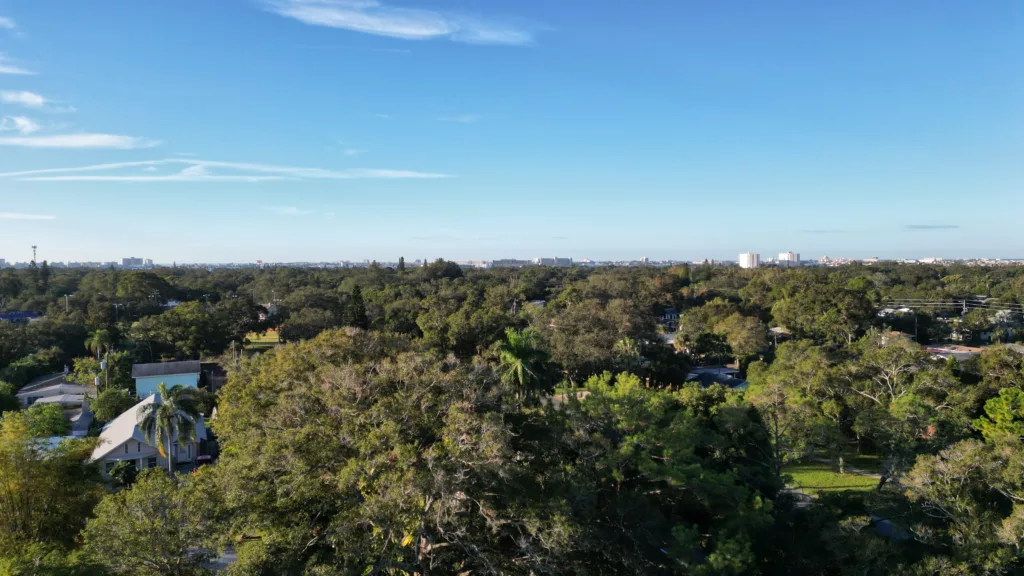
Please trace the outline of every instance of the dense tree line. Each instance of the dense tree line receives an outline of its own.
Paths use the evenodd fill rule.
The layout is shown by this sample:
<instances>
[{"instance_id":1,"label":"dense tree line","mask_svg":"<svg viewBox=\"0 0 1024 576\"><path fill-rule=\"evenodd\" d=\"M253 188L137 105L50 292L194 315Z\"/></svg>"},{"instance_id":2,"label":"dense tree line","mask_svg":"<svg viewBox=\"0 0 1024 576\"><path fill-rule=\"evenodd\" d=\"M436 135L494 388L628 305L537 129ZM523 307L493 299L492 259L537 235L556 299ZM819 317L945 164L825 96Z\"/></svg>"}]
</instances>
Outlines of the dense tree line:
<instances>
[{"instance_id":1,"label":"dense tree line","mask_svg":"<svg viewBox=\"0 0 1024 576\"><path fill-rule=\"evenodd\" d=\"M826 268L744 270L718 266L466 270L442 260L421 268L214 270L51 270L45 266L0 273L0 307L46 312L45 320L0 327L0 459L17 465L0 469L0 574L200 574L224 548L238 552L232 574L1024 574L1024 353L1013 345L1021 318L1012 311L931 307L902 314L881 314L890 298L941 300L989 297L1006 309L1024 301L1024 268L862 265ZM182 402L216 402L219 417L211 424L222 450L218 464L184 477L121 470L107 483L87 460L91 439L70 441L51 451L39 439L61 433L55 413L18 409L12 394L32 377L69 367L72 379L94 387L97 416L106 421L131 406L131 363L222 356L231 378L215 398L183 398ZM871 490L803 494L792 473L796 464L821 461L838 474L871 474ZM947 340L954 332L976 343L984 332L1002 339L968 361L937 360L921 344ZM727 363L739 368L751 385L740 390L685 381L693 365ZM275 329L288 344L261 351L246 350L247 337ZM668 307L680 312L677 331L661 319Z\"/></svg>"}]
</instances>

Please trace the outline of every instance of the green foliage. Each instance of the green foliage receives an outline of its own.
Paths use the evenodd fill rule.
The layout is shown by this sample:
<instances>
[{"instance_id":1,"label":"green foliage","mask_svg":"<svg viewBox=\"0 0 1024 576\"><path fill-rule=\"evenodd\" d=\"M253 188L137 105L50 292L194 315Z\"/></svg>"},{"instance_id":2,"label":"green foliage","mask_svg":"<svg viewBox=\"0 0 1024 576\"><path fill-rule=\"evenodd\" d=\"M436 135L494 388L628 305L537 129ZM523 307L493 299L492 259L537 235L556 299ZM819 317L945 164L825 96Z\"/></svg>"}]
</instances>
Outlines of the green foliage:
<instances>
[{"instance_id":1,"label":"green foliage","mask_svg":"<svg viewBox=\"0 0 1024 576\"><path fill-rule=\"evenodd\" d=\"M198 302L187 302L161 314L145 317L133 324L128 334L133 341L154 346L156 350L168 351L182 358L198 358L223 352L232 340L240 342L249 331L251 323L239 320L226 312L223 308L210 310Z\"/></svg>"},{"instance_id":2,"label":"green foliage","mask_svg":"<svg viewBox=\"0 0 1024 576\"><path fill-rule=\"evenodd\" d=\"M135 362L135 358L127 351L121 351L106 354L104 360L108 362L109 370L105 371L101 369L101 362L91 357L81 357L74 360L72 372L67 380L84 385L94 386L98 376L101 389L108 387L107 377L109 373L109 387L127 391L134 389L134 381L131 377L132 366Z\"/></svg>"},{"instance_id":3,"label":"green foliage","mask_svg":"<svg viewBox=\"0 0 1024 576\"><path fill-rule=\"evenodd\" d=\"M65 416L62 408L59 404L49 403L37 403L29 407L25 412L28 422L30 432L34 437L41 438L59 436L64 436L70 433L70 423Z\"/></svg>"},{"instance_id":4,"label":"green foliage","mask_svg":"<svg viewBox=\"0 0 1024 576\"><path fill-rule=\"evenodd\" d=\"M8 382L20 387L38 377L54 373L60 369L61 363L61 352L59 348L52 347L43 349L12 362L0 370L0 380Z\"/></svg>"},{"instance_id":5,"label":"green foliage","mask_svg":"<svg viewBox=\"0 0 1024 576\"><path fill-rule=\"evenodd\" d=\"M680 562L696 573L742 573L756 562L751 548L757 533L771 522L769 501L745 485L735 470L746 465L723 454L707 457L709 445L730 445L705 427L703 417L684 410L690 398L648 389L634 375L588 381L589 397L560 411L515 408L497 372L484 364L441 361L395 351L371 333L328 332L309 342L277 349L244 366L222 391L220 416L215 425L224 452L217 470L238 533L262 535L239 546L239 573L294 573L383 570L460 572L493 570L506 573L616 572L673 573ZM289 497L268 499L263 495L274 486L288 486Z\"/></svg>"},{"instance_id":6,"label":"green foliage","mask_svg":"<svg viewBox=\"0 0 1024 576\"><path fill-rule=\"evenodd\" d=\"M76 551L69 551L60 546L32 542L34 543L20 543L9 546L0 545L0 575L7 576L110 576L109 572L101 565L93 562Z\"/></svg>"},{"instance_id":7,"label":"green foliage","mask_svg":"<svg viewBox=\"0 0 1024 576\"><path fill-rule=\"evenodd\" d=\"M719 266L467 270L444 260L413 270L373 265L360 269L163 269L150 272L31 268L0 272L0 309L45 311L48 318L24 325L0 323L0 387L4 430L20 428L0 450L0 574L190 573L193 555L228 543L240 551L236 574L436 573L577 574L1008 574L1020 570L1024 519L1020 417L1024 356L1008 345L988 348L979 357L954 365L934 360L913 341L877 329L916 332L923 341L947 338L960 311L940 309L898 319L876 316L887 299L949 300L982 293L1004 304L1024 302L1024 267L888 265L748 270ZM15 387L74 362L73 380L90 384L99 372L96 354L111 358L111 386L91 402L100 417L113 417L130 407L131 362L215 355L274 324L292 343L249 358L232 356L230 380L218 400L219 465L201 470L202 480L149 487L159 507L123 498L104 510L83 556L80 530L100 492L96 468L85 464L89 443L73 442L45 454L32 429L49 434L58 419L16 410ZM745 392L685 383L691 362L722 362L749 359ZM167 412L144 422L152 440L165 451L168 439L190 425ZM667 346L654 321L667 306L683 310L675 347ZM809 505L781 489L789 473L809 492L826 486ZM981 311L969 314L963 328L986 332L996 319ZM881 478L858 476L856 453L869 456ZM207 414L215 398L195 391L184 402ZM552 382L586 385L548 402ZM766 325L789 329L777 348L766 343ZM176 519L171 530L151 533L157 516ZM999 325L1020 331L1019 318L1001 313ZM268 301L278 308L269 325L258 319ZM156 551L156 564L136 565ZM165 311L170 298L183 304Z\"/></svg>"},{"instance_id":8,"label":"green foliage","mask_svg":"<svg viewBox=\"0 0 1024 576\"><path fill-rule=\"evenodd\" d=\"M539 347L539 336L532 328L519 331L509 328L506 332L505 341L500 344L498 350L502 382L524 399L537 399L543 394L550 392L551 381L549 377L548 354Z\"/></svg>"},{"instance_id":9,"label":"green foliage","mask_svg":"<svg viewBox=\"0 0 1024 576\"><path fill-rule=\"evenodd\" d=\"M109 330L101 329L94 332L86 339L85 343L86 349L96 356L98 362L101 358L104 351L109 351L113 343L113 339Z\"/></svg>"},{"instance_id":10,"label":"green foliage","mask_svg":"<svg viewBox=\"0 0 1024 576\"><path fill-rule=\"evenodd\" d=\"M122 460L115 464L108 474L116 483L119 487L130 487L135 481L138 475L138 471L134 461Z\"/></svg>"},{"instance_id":11,"label":"green foliage","mask_svg":"<svg viewBox=\"0 0 1024 576\"><path fill-rule=\"evenodd\" d=\"M109 388L99 393L95 399L91 402L90 407L93 411L96 419L102 422L109 422L136 404L137 400L132 398L126 390L115 388Z\"/></svg>"},{"instance_id":12,"label":"green foliage","mask_svg":"<svg viewBox=\"0 0 1024 576\"><path fill-rule=\"evenodd\" d=\"M6 412L0 419L0 495L0 558L7 557L7 551L19 550L34 543L58 546L70 546L96 503L104 493L98 469L87 462L94 444L92 440L67 440L41 458L42 447L37 443L28 412Z\"/></svg>"},{"instance_id":13,"label":"green foliage","mask_svg":"<svg viewBox=\"0 0 1024 576\"><path fill-rule=\"evenodd\" d=\"M614 368L616 357L621 351L615 348L625 337L639 342L657 340L653 318L631 301L614 297L605 304L597 299L589 299L567 304L563 307L548 306L541 320L543 324L538 327L551 351L553 360L561 365L567 377L572 381L582 381L590 376Z\"/></svg>"},{"instance_id":14,"label":"green foliage","mask_svg":"<svg viewBox=\"0 0 1024 576\"><path fill-rule=\"evenodd\" d=\"M324 331L340 326L340 320L333 311L315 308L305 308L290 314L283 324L280 330L280 337L287 341L296 341L313 338Z\"/></svg>"},{"instance_id":15,"label":"green foliage","mask_svg":"<svg viewBox=\"0 0 1024 576\"><path fill-rule=\"evenodd\" d=\"M1001 436L1006 436L1024 442L1024 391L1019 388L1005 388L1000 391L998 396L988 401L984 406L985 415L975 421L974 425L988 441L994 441Z\"/></svg>"},{"instance_id":16,"label":"green foliage","mask_svg":"<svg viewBox=\"0 0 1024 576\"><path fill-rule=\"evenodd\" d=\"M369 328L369 322L361 289L357 284L353 289L350 299L345 309L344 320L344 325L364 329Z\"/></svg>"},{"instance_id":17,"label":"green foliage","mask_svg":"<svg viewBox=\"0 0 1024 576\"><path fill-rule=\"evenodd\" d=\"M15 387L11 384L1 381L0 382L0 416L5 412L21 409L20 402L15 394L16 392Z\"/></svg>"},{"instance_id":18,"label":"green foliage","mask_svg":"<svg viewBox=\"0 0 1024 576\"><path fill-rule=\"evenodd\" d=\"M906 496L916 513L914 531L923 543L932 547L950 564L964 566L971 573L1005 573L1022 561L1021 546L1024 542L1024 505L1020 502L1024 491L1024 476L1020 472L1024 466L1024 450L1019 440L981 443L975 440L968 440L951 445L934 456L919 456L916 464L903 481Z\"/></svg>"},{"instance_id":19,"label":"green foliage","mask_svg":"<svg viewBox=\"0 0 1024 576\"><path fill-rule=\"evenodd\" d=\"M421 270L421 276L427 280L439 280L443 279L454 280L462 277L463 273L461 268L457 263L438 259L434 263L426 264Z\"/></svg>"},{"instance_id":20,"label":"green foliage","mask_svg":"<svg viewBox=\"0 0 1024 576\"><path fill-rule=\"evenodd\" d=\"M824 343L829 342L849 344L868 327L869 321L874 315L871 304L863 291L817 282L810 282L787 294L773 305L771 312L775 321L800 336Z\"/></svg>"},{"instance_id":21,"label":"green foliage","mask_svg":"<svg viewBox=\"0 0 1024 576\"><path fill-rule=\"evenodd\" d=\"M112 572L122 574L189 576L207 574L206 565L216 553L213 525L216 520L218 498L207 486L207 474L194 474L180 482L169 477L160 470L146 470L130 488L108 495L97 506L82 534L86 553L97 563L107 567Z\"/></svg>"},{"instance_id":22,"label":"green foliage","mask_svg":"<svg viewBox=\"0 0 1024 576\"><path fill-rule=\"evenodd\" d=\"M756 318L735 313L714 325L714 333L723 334L732 352L742 359L763 351L767 346L767 327Z\"/></svg>"}]
</instances>

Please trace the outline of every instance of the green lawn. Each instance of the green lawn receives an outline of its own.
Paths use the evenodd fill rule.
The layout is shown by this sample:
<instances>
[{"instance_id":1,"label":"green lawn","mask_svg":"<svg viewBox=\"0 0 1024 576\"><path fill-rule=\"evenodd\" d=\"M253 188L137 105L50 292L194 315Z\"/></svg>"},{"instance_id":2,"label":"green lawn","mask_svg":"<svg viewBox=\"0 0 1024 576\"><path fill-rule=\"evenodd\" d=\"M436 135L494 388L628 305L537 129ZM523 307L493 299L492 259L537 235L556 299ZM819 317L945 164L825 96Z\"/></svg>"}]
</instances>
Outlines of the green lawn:
<instances>
[{"instance_id":1,"label":"green lawn","mask_svg":"<svg viewBox=\"0 0 1024 576\"><path fill-rule=\"evenodd\" d=\"M250 343L247 349L254 350L261 350L273 347L281 341L278 333L276 330L270 330L264 334L251 333L246 336Z\"/></svg>"},{"instance_id":2,"label":"green lawn","mask_svg":"<svg viewBox=\"0 0 1024 576\"><path fill-rule=\"evenodd\" d=\"M816 495L823 492L837 492L846 490L865 491L873 490L877 485L878 481L873 478L851 473L839 474L836 466L831 464L816 462L804 462L784 467L784 473L789 474L792 478L789 484L793 487L809 494Z\"/></svg>"}]
</instances>

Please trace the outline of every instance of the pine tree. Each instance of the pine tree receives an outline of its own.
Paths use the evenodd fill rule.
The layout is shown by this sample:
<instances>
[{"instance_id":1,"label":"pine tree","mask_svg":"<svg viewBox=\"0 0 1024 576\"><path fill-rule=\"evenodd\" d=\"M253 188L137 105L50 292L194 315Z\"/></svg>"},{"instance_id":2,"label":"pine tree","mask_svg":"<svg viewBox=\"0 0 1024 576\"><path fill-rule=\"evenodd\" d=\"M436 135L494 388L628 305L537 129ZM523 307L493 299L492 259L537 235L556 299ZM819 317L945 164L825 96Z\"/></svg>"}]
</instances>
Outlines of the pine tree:
<instances>
[{"instance_id":1,"label":"pine tree","mask_svg":"<svg viewBox=\"0 0 1024 576\"><path fill-rule=\"evenodd\" d=\"M44 293L49 287L49 283L51 275L51 269L49 265L48 266L48 261L44 260L41 267L39 271L39 276L41 287L41 289Z\"/></svg>"},{"instance_id":2,"label":"pine tree","mask_svg":"<svg viewBox=\"0 0 1024 576\"><path fill-rule=\"evenodd\" d=\"M400 257L398 261L398 265L397 270L399 273L403 273L405 270L405 264L404 257Z\"/></svg>"},{"instance_id":3,"label":"pine tree","mask_svg":"<svg viewBox=\"0 0 1024 576\"><path fill-rule=\"evenodd\" d=\"M344 321L345 325L364 329L368 329L368 318L360 287L357 284L354 288L350 299L344 313Z\"/></svg>"}]
</instances>

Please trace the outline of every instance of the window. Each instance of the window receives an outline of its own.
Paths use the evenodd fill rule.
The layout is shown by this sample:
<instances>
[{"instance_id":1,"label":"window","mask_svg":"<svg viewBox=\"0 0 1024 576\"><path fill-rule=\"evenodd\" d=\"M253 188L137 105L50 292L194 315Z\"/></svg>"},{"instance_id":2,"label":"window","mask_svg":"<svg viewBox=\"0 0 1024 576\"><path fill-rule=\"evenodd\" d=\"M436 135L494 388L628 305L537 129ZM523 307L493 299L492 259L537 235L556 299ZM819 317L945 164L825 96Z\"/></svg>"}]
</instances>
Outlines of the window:
<instances>
[{"instance_id":1,"label":"window","mask_svg":"<svg viewBox=\"0 0 1024 576\"><path fill-rule=\"evenodd\" d=\"M141 442L137 442L137 452L141 452Z\"/></svg>"},{"instance_id":2,"label":"window","mask_svg":"<svg viewBox=\"0 0 1024 576\"><path fill-rule=\"evenodd\" d=\"M146 467L149 468L155 468L157 465L157 458L155 457L150 457L147 459L147 463Z\"/></svg>"},{"instance_id":3,"label":"window","mask_svg":"<svg viewBox=\"0 0 1024 576\"><path fill-rule=\"evenodd\" d=\"M129 451L129 444L127 441L124 445L124 452L126 455Z\"/></svg>"}]
</instances>

